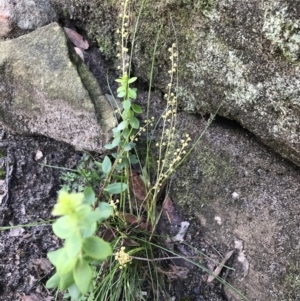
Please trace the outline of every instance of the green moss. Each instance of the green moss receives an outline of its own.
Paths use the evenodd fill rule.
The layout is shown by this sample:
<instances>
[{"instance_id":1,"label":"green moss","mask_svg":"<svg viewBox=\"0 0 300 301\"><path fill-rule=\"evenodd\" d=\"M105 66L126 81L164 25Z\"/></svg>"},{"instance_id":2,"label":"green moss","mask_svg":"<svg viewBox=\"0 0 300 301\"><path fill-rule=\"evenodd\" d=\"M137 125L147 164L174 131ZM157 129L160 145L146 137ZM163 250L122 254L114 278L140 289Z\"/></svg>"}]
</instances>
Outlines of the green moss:
<instances>
[{"instance_id":1,"label":"green moss","mask_svg":"<svg viewBox=\"0 0 300 301\"><path fill-rule=\"evenodd\" d=\"M2 158L6 156L6 155L5 151L4 151L0 149L0 158Z\"/></svg>"},{"instance_id":2,"label":"green moss","mask_svg":"<svg viewBox=\"0 0 300 301\"><path fill-rule=\"evenodd\" d=\"M0 167L0 179L2 180L6 178L6 169L4 167ZM0 151L0 158L2 158L6 157L6 155L5 151L1 150Z\"/></svg>"},{"instance_id":3,"label":"green moss","mask_svg":"<svg viewBox=\"0 0 300 301\"><path fill-rule=\"evenodd\" d=\"M68 10L67 10L65 6L62 10L62 13L65 18L68 18L69 16Z\"/></svg>"},{"instance_id":4,"label":"green moss","mask_svg":"<svg viewBox=\"0 0 300 301\"><path fill-rule=\"evenodd\" d=\"M192 0L182 0L183 4L184 4L191 7L196 8L203 10L209 10L213 8L215 3L214 0L200 0L196 1Z\"/></svg>"},{"instance_id":5,"label":"green moss","mask_svg":"<svg viewBox=\"0 0 300 301\"><path fill-rule=\"evenodd\" d=\"M110 39L106 36L96 36L96 40L100 51L106 58L109 58L115 55L115 47L113 47L113 46Z\"/></svg>"},{"instance_id":6,"label":"green moss","mask_svg":"<svg viewBox=\"0 0 300 301\"><path fill-rule=\"evenodd\" d=\"M201 171L204 177L207 178L213 178L217 176L217 175L221 175L223 179L228 177L231 173L231 169L229 168L228 167L228 163L223 159L212 153L208 146L204 146L202 150L199 154L197 158L198 163L201 167Z\"/></svg>"},{"instance_id":7,"label":"green moss","mask_svg":"<svg viewBox=\"0 0 300 301\"><path fill-rule=\"evenodd\" d=\"M181 166L176 175L176 179L180 178L172 188L175 198L182 207L190 210L190 214L194 212L195 208L199 208L205 204L212 201L212 199L216 199L216 195L221 195L224 191L224 183L227 183L235 174L235 170L231 165L228 158L221 154L216 154L206 145L202 145L197 147L191 156L191 160ZM195 170L193 166L197 166Z\"/></svg>"},{"instance_id":8,"label":"green moss","mask_svg":"<svg viewBox=\"0 0 300 301\"><path fill-rule=\"evenodd\" d=\"M299 300L300 296L300 267L298 261L295 261L293 265L288 268L284 281L284 300L289 301Z\"/></svg>"},{"instance_id":9,"label":"green moss","mask_svg":"<svg viewBox=\"0 0 300 301\"><path fill-rule=\"evenodd\" d=\"M0 179L2 180L6 178L6 171L2 168L0 168Z\"/></svg>"}]
</instances>

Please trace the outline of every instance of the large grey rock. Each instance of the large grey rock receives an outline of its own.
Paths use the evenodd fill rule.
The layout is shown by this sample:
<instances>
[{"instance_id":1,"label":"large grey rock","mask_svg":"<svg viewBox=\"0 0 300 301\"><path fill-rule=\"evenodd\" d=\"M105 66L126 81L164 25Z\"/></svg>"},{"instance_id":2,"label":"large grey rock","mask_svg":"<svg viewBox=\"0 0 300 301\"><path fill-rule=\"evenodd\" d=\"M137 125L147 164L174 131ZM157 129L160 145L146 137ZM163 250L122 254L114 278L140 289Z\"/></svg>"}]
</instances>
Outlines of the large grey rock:
<instances>
[{"instance_id":1,"label":"large grey rock","mask_svg":"<svg viewBox=\"0 0 300 301\"><path fill-rule=\"evenodd\" d=\"M63 30L58 24L52 23L29 34L18 38L0 43L0 120L7 127L21 134L39 134L72 144L79 149L102 151L103 143L107 143L110 129L115 125L115 119L112 110L94 77L83 63L67 40Z\"/></svg>"},{"instance_id":2,"label":"large grey rock","mask_svg":"<svg viewBox=\"0 0 300 301\"><path fill-rule=\"evenodd\" d=\"M289 0L261 0L247 1L243 0L197 1L182 0L178 1L153 0L145 3L137 33L134 55L135 75L147 81L151 67L151 59L158 29L163 24L156 54L156 67L154 71L154 85L162 89L168 85L170 64L168 49L172 43L178 41L179 55L179 84L177 92L181 102L181 109L195 113L215 112L219 104L226 98L219 114L237 121L252 132L268 145L285 157L300 165L300 69L299 65L300 47L300 2ZM102 49L112 49L112 45L119 36L113 38L112 34L121 23L110 15L110 11L121 10L121 1L101 1L91 0L83 2L76 0L50 1L62 11L66 11L86 25L87 29L97 38ZM133 29L136 19L134 11L139 12L137 8L130 12L132 28ZM140 1L130 1L130 7L140 7ZM93 13L88 12L88 7L98 7Z\"/></svg>"},{"instance_id":3,"label":"large grey rock","mask_svg":"<svg viewBox=\"0 0 300 301\"><path fill-rule=\"evenodd\" d=\"M300 226L299 221L300 199L299 189L300 177L299 168L260 143L252 134L234 124L219 122L211 124L202 140L195 148L185 163L175 172L169 192L173 200L189 218L191 225L187 235L198 232L199 238L195 237L193 241L197 247L197 239L205 242L203 250L206 254L210 250L212 256L220 262L222 258L218 252L225 256L226 252L237 248L236 243L242 241L242 251L236 250L229 265L234 267L235 271L230 273L226 280L247 297L250 301L299 300L300 295L299 274L299 256ZM193 137L199 136L199 129L204 129L205 123L201 119L181 113L178 128L178 136L188 132ZM225 286L230 301L243 300L235 297Z\"/></svg>"},{"instance_id":4,"label":"large grey rock","mask_svg":"<svg viewBox=\"0 0 300 301\"><path fill-rule=\"evenodd\" d=\"M19 1L11 0L0 0L0 38L11 34L16 35L20 35L22 32L32 30L57 20L57 16L55 11L50 4L48 0L17 0Z\"/></svg>"},{"instance_id":5,"label":"large grey rock","mask_svg":"<svg viewBox=\"0 0 300 301\"><path fill-rule=\"evenodd\" d=\"M300 165L300 72L299 64L300 46L300 2L284 0L250 1L237 0L233 1L209 1L213 4L205 9L193 9L187 5L181 8L175 5L170 8L178 41L179 53L179 84L177 91L181 101L181 106L185 111L202 113L215 112L221 102L225 99L219 114L237 121L256 135L265 143L285 157ZM144 49L151 39L154 39L152 22L148 20L147 25L141 26L142 34L137 42L135 63L138 76L145 77L151 62L147 63L149 54ZM163 88L167 83L167 70L162 64L158 64L161 68L155 77L157 85ZM175 38L170 32L172 27L170 23L169 29L165 30L161 38L161 47L167 48ZM161 51L158 63L167 60L166 51Z\"/></svg>"}]
</instances>

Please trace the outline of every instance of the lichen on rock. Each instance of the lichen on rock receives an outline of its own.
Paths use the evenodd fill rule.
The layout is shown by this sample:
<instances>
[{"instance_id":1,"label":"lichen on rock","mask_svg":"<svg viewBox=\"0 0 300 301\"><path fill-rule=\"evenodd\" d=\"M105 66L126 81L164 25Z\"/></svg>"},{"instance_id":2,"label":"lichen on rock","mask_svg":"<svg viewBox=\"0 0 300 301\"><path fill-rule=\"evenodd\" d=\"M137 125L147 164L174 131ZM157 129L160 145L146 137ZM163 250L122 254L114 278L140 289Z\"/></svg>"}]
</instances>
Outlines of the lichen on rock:
<instances>
[{"instance_id":1,"label":"lichen on rock","mask_svg":"<svg viewBox=\"0 0 300 301\"><path fill-rule=\"evenodd\" d=\"M265 35L267 39L269 39L274 46L274 48L278 48L283 54L286 58L295 61L299 60L300 52L300 20L296 17L292 17L287 3L282 3L282 1L276 1L270 5L266 4L263 27L262 31Z\"/></svg>"},{"instance_id":2,"label":"lichen on rock","mask_svg":"<svg viewBox=\"0 0 300 301\"><path fill-rule=\"evenodd\" d=\"M15 37L37 28L48 24L52 22L57 21L57 16L55 11L48 0L20 0L16 1L6 0L2 0L0 4L0 38L9 36L13 36Z\"/></svg>"},{"instance_id":3,"label":"lichen on rock","mask_svg":"<svg viewBox=\"0 0 300 301\"><path fill-rule=\"evenodd\" d=\"M157 0L145 2L140 18L133 54L133 68L135 75L145 81L149 81L153 51L157 33L162 28L158 44L154 70L153 85L163 91L168 83L168 48L176 39L179 52L179 84L177 88L181 108L186 111L203 114L215 112L221 102L225 99L220 115L237 121L256 135L266 144L295 163L300 165L300 142L299 117L300 72L298 67L300 38L299 33L299 4L286 1L223 1L166 1ZM116 30L118 26L118 13L122 8L121 1L117 0L93 1L65 0L61 3L51 0L66 11L92 34L107 57L115 59L114 44L117 40ZM142 1L132 0L130 4L130 25L133 32Z\"/></svg>"}]
</instances>

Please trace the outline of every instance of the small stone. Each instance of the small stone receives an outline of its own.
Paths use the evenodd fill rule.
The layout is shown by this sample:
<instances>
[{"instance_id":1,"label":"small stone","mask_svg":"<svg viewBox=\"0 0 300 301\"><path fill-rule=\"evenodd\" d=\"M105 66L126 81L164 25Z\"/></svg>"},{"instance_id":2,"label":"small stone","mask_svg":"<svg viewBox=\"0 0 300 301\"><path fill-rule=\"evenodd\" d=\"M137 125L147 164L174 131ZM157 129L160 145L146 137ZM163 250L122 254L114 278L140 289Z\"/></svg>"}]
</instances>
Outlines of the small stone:
<instances>
[{"instance_id":1,"label":"small stone","mask_svg":"<svg viewBox=\"0 0 300 301\"><path fill-rule=\"evenodd\" d=\"M22 228L14 228L10 230L9 236L12 237L17 237L22 235L22 234L25 230Z\"/></svg>"},{"instance_id":2,"label":"small stone","mask_svg":"<svg viewBox=\"0 0 300 301\"><path fill-rule=\"evenodd\" d=\"M215 216L214 219L217 223L218 225L222 225L222 222L221 217L217 216Z\"/></svg>"},{"instance_id":3,"label":"small stone","mask_svg":"<svg viewBox=\"0 0 300 301\"><path fill-rule=\"evenodd\" d=\"M35 159L37 161L43 157L43 155L42 151L39 150L36 152Z\"/></svg>"},{"instance_id":4,"label":"small stone","mask_svg":"<svg viewBox=\"0 0 300 301\"><path fill-rule=\"evenodd\" d=\"M235 200L237 200L239 198L239 194L237 192L233 192L232 194L232 198Z\"/></svg>"}]
</instances>

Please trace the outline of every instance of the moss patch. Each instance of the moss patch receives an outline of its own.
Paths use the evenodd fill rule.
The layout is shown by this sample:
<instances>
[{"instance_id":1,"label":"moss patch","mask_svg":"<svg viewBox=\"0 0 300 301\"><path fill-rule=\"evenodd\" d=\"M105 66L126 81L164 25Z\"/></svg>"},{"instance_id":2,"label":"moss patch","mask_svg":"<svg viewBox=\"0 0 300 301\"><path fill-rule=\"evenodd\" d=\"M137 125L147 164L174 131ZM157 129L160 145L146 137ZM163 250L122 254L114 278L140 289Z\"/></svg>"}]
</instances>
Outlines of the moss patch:
<instances>
[{"instance_id":1,"label":"moss patch","mask_svg":"<svg viewBox=\"0 0 300 301\"><path fill-rule=\"evenodd\" d=\"M175 177L181 181L176 180L176 186L172 187L172 190L176 196L176 199L179 205L183 207L186 211L187 208L192 215L197 210L199 211L202 206L210 202L214 199L216 194L221 194L225 191L223 189L230 178L234 176L235 170L231 165L229 159L213 152L208 145L201 145L195 149L195 150L191 156L191 159L180 167L176 173Z\"/></svg>"},{"instance_id":2,"label":"moss patch","mask_svg":"<svg viewBox=\"0 0 300 301\"><path fill-rule=\"evenodd\" d=\"M2 180L6 178L6 172L4 168L0 168L0 179Z\"/></svg>"},{"instance_id":3,"label":"moss patch","mask_svg":"<svg viewBox=\"0 0 300 301\"><path fill-rule=\"evenodd\" d=\"M284 284L285 300L290 301L299 300L300 296L300 265L298 261L295 261L288 269L284 280Z\"/></svg>"}]
</instances>

